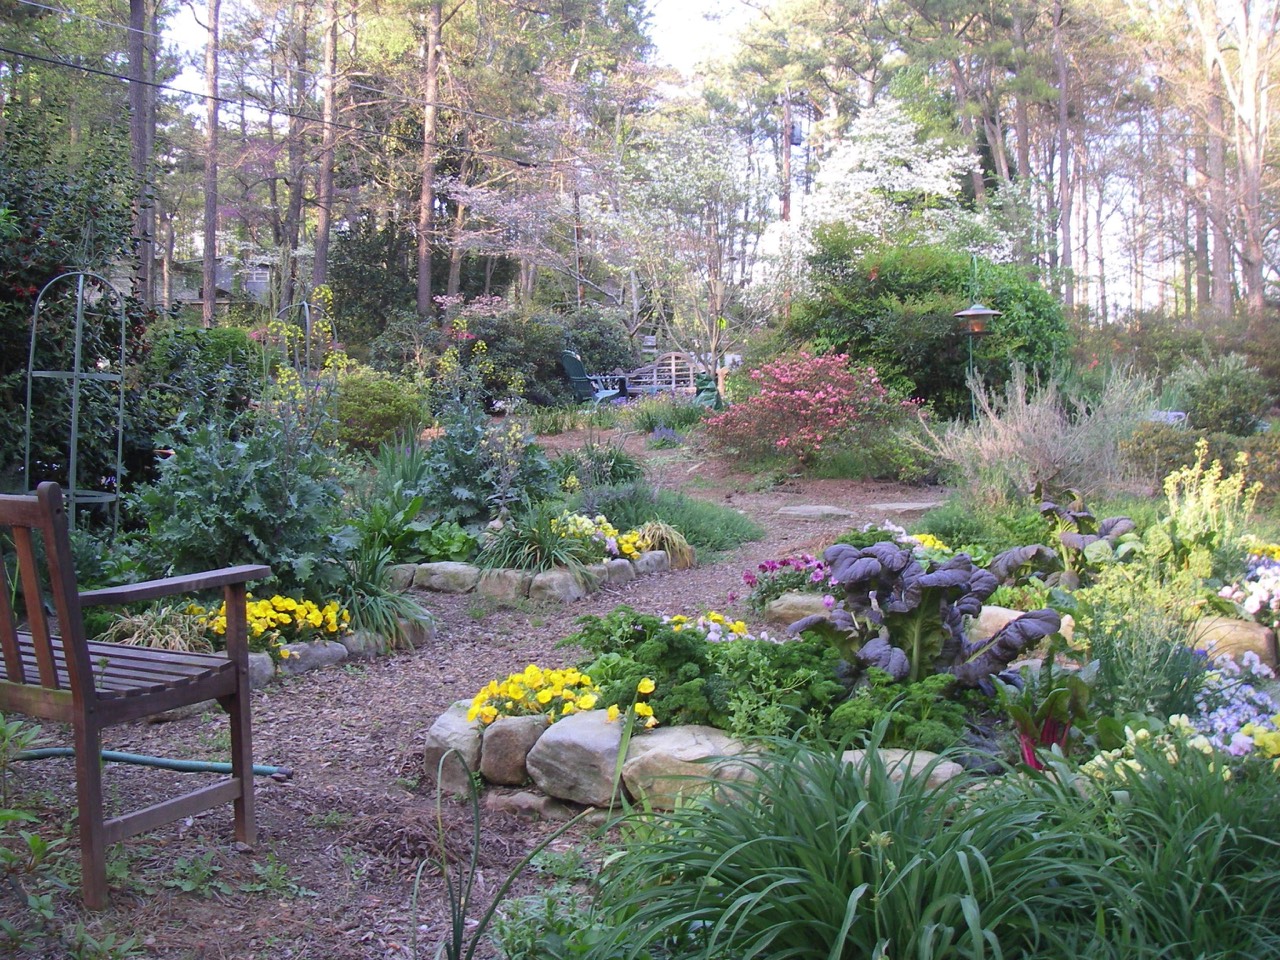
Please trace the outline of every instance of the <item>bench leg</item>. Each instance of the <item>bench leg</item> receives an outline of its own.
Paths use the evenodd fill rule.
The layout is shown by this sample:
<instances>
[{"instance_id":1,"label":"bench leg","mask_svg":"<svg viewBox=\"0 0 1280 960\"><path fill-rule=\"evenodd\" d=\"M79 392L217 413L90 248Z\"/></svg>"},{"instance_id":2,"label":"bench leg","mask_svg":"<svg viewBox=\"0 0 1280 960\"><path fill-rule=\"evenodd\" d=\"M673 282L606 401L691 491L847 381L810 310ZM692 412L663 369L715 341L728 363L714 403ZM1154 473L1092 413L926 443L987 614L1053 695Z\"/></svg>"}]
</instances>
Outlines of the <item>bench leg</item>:
<instances>
[{"instance_id":1,"label":"bench leg","mask_svg":"<svg viewBox=\"0 0 1280 960\"><path fill-rule=\"evenodd\" d=\"M249 694L247 681L240 686L237 693L218 701L228 714L230 723L232 776L241 786L240 796L234 801L235 835L239 842L252 846L256 841L256 819L254 805L254 782Z\"/></svg>"},{"instance_id":2,"label":"bench leg","mask_svg":"<svg viewBox=\"0 0 1280 960\"><path fill-rule=\"evenodd\" d=\"M83 899L86 907L92 910L104 909L108 904L108 893L103 832L104 814L102 786L101 733L91 720L82 715L75 724L74 743L75 750Z\"/></svg>"}]
</instances>

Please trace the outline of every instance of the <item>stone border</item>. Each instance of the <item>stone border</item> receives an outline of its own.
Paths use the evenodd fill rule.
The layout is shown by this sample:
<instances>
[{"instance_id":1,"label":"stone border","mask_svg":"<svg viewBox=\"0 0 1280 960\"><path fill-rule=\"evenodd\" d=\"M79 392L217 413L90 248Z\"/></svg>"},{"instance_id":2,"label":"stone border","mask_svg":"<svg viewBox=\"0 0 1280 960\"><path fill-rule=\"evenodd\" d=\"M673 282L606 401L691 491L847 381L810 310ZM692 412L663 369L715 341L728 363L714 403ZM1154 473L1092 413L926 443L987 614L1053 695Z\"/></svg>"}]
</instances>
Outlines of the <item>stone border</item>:
<instances>
[{"instance_id":1,"label":"stone border","mask_svg":"<svg viewBox=\"0 0 1280 960\"><path fill-rule=\"evenodd\" d=\"M268 653L249 652L250 689L261 689L278 677L290 677L346 661L373 660L390 652L390 645L384 636L364 631L354 631L334 640L321 639L299 643L284 644L283 649L288 651L288 658L277 662ZM413 623L402 621L401 626L413 647L420 647L435 639L437 633L435 623Z\"/></svg>"},{"instance_id":2,"label":"stone border","mask_svg":"<svg viewBox=\"0 0 1280 960\"><path fill-rule=\"evenodd\" d=\"M666 551L647 551L633 561L621 558L607 560L585 567L586 576L576 575L563 567L537 574L513 569L483 569L473 564L447 561L417 564L401 564L391 568L391 585L397 589L415 588L433 592L460 594L474 593L495 599L509 601L524 599L570 602L584 598L605 583L616 584L628 582L642 575L670 571L670 559Z\"/></svg>"}]
</instances>

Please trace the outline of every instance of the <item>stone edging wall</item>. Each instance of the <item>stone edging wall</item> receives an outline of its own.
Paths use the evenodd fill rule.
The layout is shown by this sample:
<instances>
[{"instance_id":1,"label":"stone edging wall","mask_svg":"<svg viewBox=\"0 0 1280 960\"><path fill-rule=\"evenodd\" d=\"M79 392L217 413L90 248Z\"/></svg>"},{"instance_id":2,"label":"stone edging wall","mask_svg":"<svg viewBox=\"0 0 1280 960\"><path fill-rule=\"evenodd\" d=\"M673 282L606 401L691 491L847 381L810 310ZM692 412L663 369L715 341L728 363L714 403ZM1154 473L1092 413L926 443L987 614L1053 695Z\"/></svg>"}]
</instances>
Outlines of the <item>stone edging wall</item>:
<instances>
[{"instance_id":1,"label":"stone edging wall","mask_svg":"<svg viewBox=\"0 0 1280 960\"><path fill-rule=\"evenodd\" d=\"M583 598L605 583L627 583L639 576L671 570L670 558L665 551L648 551L633 561L621 558L604 561L585 567L587 576L577 576L563 568L537 573L512 569L483 569L472 564L456 562L440 562L398 565L391 569L391 584L398 589L414 588L435 592L462 594L474 593L495 599L511 601L525 599L569 602Z\"/></svg>"}]
</instances>

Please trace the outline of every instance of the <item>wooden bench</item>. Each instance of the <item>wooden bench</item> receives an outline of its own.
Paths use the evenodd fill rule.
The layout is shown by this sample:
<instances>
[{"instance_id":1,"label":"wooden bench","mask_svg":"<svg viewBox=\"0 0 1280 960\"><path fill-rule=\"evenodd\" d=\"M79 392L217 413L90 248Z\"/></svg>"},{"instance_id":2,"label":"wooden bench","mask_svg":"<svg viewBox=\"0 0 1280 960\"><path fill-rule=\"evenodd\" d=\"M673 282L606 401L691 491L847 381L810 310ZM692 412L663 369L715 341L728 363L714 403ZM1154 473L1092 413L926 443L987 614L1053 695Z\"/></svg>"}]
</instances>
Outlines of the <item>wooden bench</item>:
<instances>
[{"instance_id":1,"label":"wooden bench","mask_svg":"<svg viewBox=\"0 0 1280 960\"><path fill-rule=\"evenodd\" d=\"M106 849L114 843L164 824L227 803L234 804L235 838L248 845L255 841L245 582L270 576L269 567L251 565L79 593L72 562L63 494L57 483L41 483L35 496L0 496L0 535L10 534L16 552L19 593L25 603L25 623L13 603L4 562L0 568L0 712L12 711L73 726L83 894L86 907L97 909L107 906ZM213 699L230 715L231 775L220 782L112 819L104 819L101 754L103 728ZM81 608L93 604L125 604L222 588L227 610L227 654L184 653L86 640ZM52 633L41 580L45 579L60 635ZM44 563L38 562L38 542L44 547Z\"/></svg>"},{"instance_id":2,"label":"wooden bench","mask_svg":"<svg viewBox=\"0 0 1280 960\"><path fill-rule=\"evenodd\" d=\"M695 379L698 371L685 353L669 352L659 356L653 361L626 374L625 379L628 393L644 393L679 392L690 393L695 390Z\"/></svg>"}]
</instances>

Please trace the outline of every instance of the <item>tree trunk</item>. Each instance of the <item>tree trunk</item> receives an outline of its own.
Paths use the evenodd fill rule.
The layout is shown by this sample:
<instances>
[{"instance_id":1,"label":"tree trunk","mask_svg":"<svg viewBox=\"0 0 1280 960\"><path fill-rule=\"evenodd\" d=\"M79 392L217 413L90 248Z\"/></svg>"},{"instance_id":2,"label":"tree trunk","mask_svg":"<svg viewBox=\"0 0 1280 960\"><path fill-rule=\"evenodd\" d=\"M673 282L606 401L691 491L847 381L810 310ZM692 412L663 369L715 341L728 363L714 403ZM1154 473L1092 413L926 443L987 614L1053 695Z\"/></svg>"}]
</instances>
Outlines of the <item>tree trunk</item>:
<instances>
[{"instance_id":1,"label":"tree trunk","mask_svg":"<svg viewBox=\"0 0 1280 960\"><path fill-rule=\"evenodd\" d=\"M305 8L295 3L291 9L290 39L286 56L287 79L290 91L290 116L288 126L286 155L288 164L288 203L283 225L281 307L292 306L296 300L297 254L299 244L303 201L306 181L303 137L304 133L302 114L306 107L305 96L307 53L307 21Z\"/></svg>"},{"instance_id":2,"label":"tree trunk","mask_svg":"<svg viewBox=\"0 0 1280 960\"><path fill-rule=\"evenodd\" d=\"M429 7L425 55L422 178L419 202L417 249L417 313L426 318L432 311L431 238L433 228L435 199L434 188L438 158L436 143L438 112L439 64L442 23L442 0L434 0Z\"/></svg>"},{"instance_id":3,"label":"tree trunk","mask_svg":"<svg viewBox=\"0 0 1280 960\"><path fill-rule=\"evenodd\" d=\"M1209 212L1212 236L1212 260L1211 295L1213 311L1221 318L1229 317L1232 311L1233 297L1233 254L1229 230L1230 214L1226 176L1226 155L1223 104L1211 74L1207 111L1207 161Z\"/></svg>"},{"instance_id":4,"label":"tree trunk","mask_svg":"<svg viewBox=\"0 0 1280 960\"><path fill-rule=\"evenodd\" d=\"M153 89L147 82L152 72L148 68L148 49L146 38L150 19L147 15L148 0L130 0L129 9L130 14L128 41L131 163L134 180L134 236L138 261L135 279L135 293L145 306L151 306L154 298L153 268L154 264L154 206L150 195L151 137L148 127L155 117L150 106L154 98Z\"/></svg>"},{"instance_id":5,"label":"tree trunk","mask_svg":"<svg viewBox=\"0 0 1280 960\"><path fill-rule=\"evenodd\" d=\"M336 139L337 34L338 20L336 0L325 0L325 30L323 56L324 89L322 107L322 136L320 161L316 182L317 217L312 278L313 289L326 284L334 195L334 167Z\"/></svg>"},{"instance_id":6,"label":"tree trunk","mask_svg":"<svg viewBox=\"0 0 1280 960\"><path fill-rule=\"evenodd\" d=\"M1061 243L1059 265L1061 270L1064 311L1069 315L1074 312L1073 247L1072 228L1072 185L1071 181L1068 72L1066 54L1063 43L1062 32L1064 13L1063 0L1054 0L1054 60L1057 73L1058 93L1059 213Z\"/></svg>"},{"instance_id":7,"label":"tree trunk","mask_svg":"<svg viewBox=\"0 0 1280 960\"><path fill-rule=\"evenodd\" d=\"M450 227L450 257L446 296L453 297L460 292L462 267L464 256L463 235L466 219L466 206L460 202L456 202L456 207ZM464 153L459 169L458 176L460 181L465 183L469 175L471 163L469 155ZM464 138L462 144L465 150L466 142Z\"/></svg>"},{"instance_id":8,"label":"tree trunk","mask_svg":"<svg viewBox=\"0 0 1280 960\"><path fill-rule=\"evenodd\" d=\"M1202 315L1210 306L1211 291L1210 280L1209 215L1204 194L1205 171L1208 165L1208 151L1205 143L1198 143L1195 148L1190 187L1194 213L1195 249L1194 253L1196 278L1195 289L1196 312Z\"/></svg>"},{"instance_id":9,"label":"tree trunk","mask_svg":"<svg viewBox=\"0 0 1280 960\"><path fill-rule=\"evenodd\" d=\"M208 36L205 55L207 144L204 171L204 239L202 289L202 322L205 327L213 327L216 296L218 179L219 56L219 36L220 0L208 0Z\"/></svg>"}]
</instances>

